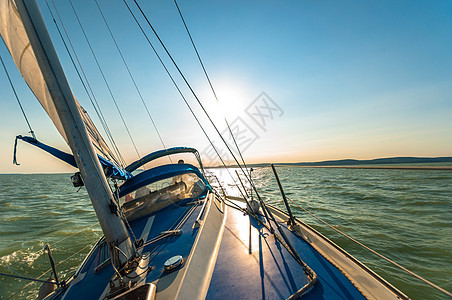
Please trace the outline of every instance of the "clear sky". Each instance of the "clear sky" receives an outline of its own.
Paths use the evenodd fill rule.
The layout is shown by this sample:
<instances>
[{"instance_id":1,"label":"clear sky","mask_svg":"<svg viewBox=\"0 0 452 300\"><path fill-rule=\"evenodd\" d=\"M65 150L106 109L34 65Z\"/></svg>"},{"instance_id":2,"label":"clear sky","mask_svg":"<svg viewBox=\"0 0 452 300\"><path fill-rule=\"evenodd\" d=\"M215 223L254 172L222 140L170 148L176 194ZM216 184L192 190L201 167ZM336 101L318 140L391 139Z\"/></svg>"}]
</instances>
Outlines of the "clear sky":
<instances>
[{"instance_id":1,"label":"clear sky","mask_svg":"<svg viewBox=\"0 0 452 300\"><path fill-rule=\"evenodd\" d=\"M350 158L363 159L396 156L452 156L452 1L214 1L180 0L179 4L222 105L217 106L172 1L138 1L176 61L217 123L220 131L226 130L222 112L239 132L245 158L249 163L268 162L295 162ZM198 148L208 163L215 163L210 158L206 139L121 1L98 1L167 146L192 146ZM78 0L73 2L141 155L163 148L93 1ZM0 68L0 173L65 172L75 170L21 141L18 146L18 166L12 166L14 136L27 134L28 129L6 78L4 71ZM137 156L85 41L68 1L54 1L119 147L126 160L131 163ZM6 64L25 110L38 139L63 150L69 149L21 78L2 42L0 53ZM96 115L69 59L44 1L37 0L75 96L90 114L102 133ZM214 137L213 131L146 24L141 22L209 133Z\"/></svg>"}]
</instances>

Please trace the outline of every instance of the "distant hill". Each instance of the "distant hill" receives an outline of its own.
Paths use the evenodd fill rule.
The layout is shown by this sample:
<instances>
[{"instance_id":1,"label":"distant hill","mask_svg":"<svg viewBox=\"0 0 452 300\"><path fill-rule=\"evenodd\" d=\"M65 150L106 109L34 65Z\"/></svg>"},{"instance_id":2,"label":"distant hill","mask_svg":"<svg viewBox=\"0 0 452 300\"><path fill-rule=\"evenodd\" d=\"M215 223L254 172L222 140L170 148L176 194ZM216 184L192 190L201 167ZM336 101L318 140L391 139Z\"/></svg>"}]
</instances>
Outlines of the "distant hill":
<instances>
[{"instance_id":1,"label":"distant hill","mask_svg":"<svg viewBox=\"0 0 452 300\"><path fill-rule=\"evenodd\" d=\"M452 163L452 157L391 157L389 158L380 158L368 160L345 159L339 160L332 160L316 162L309 162L287 163L274 163L275 165L284 166L310 166L314 167L321 166L350 166L371 165L375 165L376 168L379 165L402 164L412 164L435 163ZM247 164L248 167L268 167L271 163L257 163L255 164ZM237 167L237 165L229 165L229 167ZM216 166L216 168L220 168L224 166Z\"/></svg>"},{"instance_id":2,"label":"distant hill","mask_svg":"<svg viewBox=\"0 0 452 300\"><path fill-rule=\"evenodd\" d=\"M437 163L452 162L452 157L436 157L432 158L420 157L392 157L390 158L382 158L367 160L346 159L340 160L332 160L316 162L310 162L288 163L278 163L278 165L304 166L339 166L368 165L393 164L409 164L432 163Z\"/></svg>"}]
</instances>

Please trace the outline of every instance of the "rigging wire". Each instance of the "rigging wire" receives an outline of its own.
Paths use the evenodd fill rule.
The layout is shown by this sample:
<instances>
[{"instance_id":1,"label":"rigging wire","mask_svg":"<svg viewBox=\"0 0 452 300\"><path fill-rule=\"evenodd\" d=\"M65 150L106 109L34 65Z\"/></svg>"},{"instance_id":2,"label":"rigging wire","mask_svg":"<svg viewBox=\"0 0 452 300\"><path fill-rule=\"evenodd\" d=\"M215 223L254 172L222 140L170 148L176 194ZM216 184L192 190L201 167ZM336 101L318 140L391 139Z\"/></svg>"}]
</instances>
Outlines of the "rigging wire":
<instances>
[{"instance_id":1,"label":"rigging wire","mask_svg":"<svg viewBox=\"0 0 452 300\"><path fill-rule=\"evenodd\" d=\"M175 81L173 77L157 52L155 48L133 12L130 7L125 0L122 1L126 6L136 23L139 27L143 34L159 60L168 75L178 91L187 106L195 119L217 155L231 178L236 186L238 187L238 184L228 168L218 150L200 122L196 115ZM252 181L250 176L245 172L230 148L220 133L202 104L196 95L186 79L171 56L161 40L155 31L156 30L152 30L157 37L176 67L190 89L212 124L234 158L237 164L238 165L255 192L263 209L264 215L268 222L272 233L275 233L274 229L272 228L269 215L268 210L265 204L259 194L256 187ZM153 28L146 16L139 6L135 0L135 3L138 7L141 13L144 17L152 29ZM249 206L249 204L246 198L245 199Z\"/></svg>"},{"instance_id":2,"label":"rigging wire","mask_svg":"<svg viewBox=\"0 0 452 300\"><path fill-rule=\"evenodd\" d=\"M0 276L10 277L13 278L18 279L22 279L37 282L46 283L55 284L56 286L56 282L49 281L45 280L37 279L29 277L18 275L11 274L0 272Z\"/></svg>"},{"instance_id":3,"label":"rigging wire","mask_svg":"<svg viewBox=\"0 0 452 300\"><path fill-rule=\"evenodd\" d=\"M175 61L163 42L150 22L146 15L139 4L138 4L136 0L133 0L135 4L144 18L156 37L175 67L194 97L212 125L232 156L234 160L245 176L249 182L253 185L253 189L257 192L257 190L252 182L251 177L245 171L235 155L229 145L226 141L213 121L204 106L186 78ZM261 199L258 197L262 203Z\"/></svg>"},{"instance_id":4,"label":"rigging wire","mask_svg":"<svg viewBox=\"0 0 452 300\"><path fill-rule=\"evenodd\" d=\"M34 132L27 117L22 105L18 96L15 89L8 72L3 60L1 56L0 55L0 60L4 69L9 82L14 94L17 101L24 117L30 131L29 132L32 136L35 140L36 138L35 134Z\"/></svg>"},{"instance_id":5,"label":"rigging wire","mask_svg":"<svg viewBox=\"0 0 452 300\"><path fill-rule=\"evenodd\" d=\"M132 16L138 26L157 57L159 61L165 70L170 79L182 98L204 134L218 157L235 184L237 187L238 185L235 179L230 172L218 150L200 122L196 115L177 84L163 61L150 40L140 23L138 21L135 15L128 4L127 4L126 0L123 0L123 2Z\"/></svg>"},{"instance_id":6,"label":"rigging wire","mask_svg":"<svg viewBox=\"0 0 452 300\"><path fill-rule=\"evenodd\" d=\"M127 125L115 98L108 82L97 58L93 49L79 18L74 6L73 5L72 0L69 0L69 2L75 15L86 41L93 56L104 81L111 96L117 110L124 125L130 139L137 154L140 159L141 157L137 148L134 140Z\"/></svg>"},{"instance_id":7,"label":"rigging wire","mask_svg":"<svg viewBox=\"0 0 452 300\"><path fill-rule=\"evenodd\" d=\"M94 0L95 3L109 32L111 37L122 60L132 81L142 102L151 121L155 130L164 149L168 149L164 142L160 133L145 101L141 93L126 61L113 34L101 9L99 5L98 0ZM171 162L172 163L171 157L168 156Z\"/></svg>"},{"instance_id":8,"label":"rigging wire","mask_svg":"<svg viewBox=\"0 0 452 300\"><path fill-rule=\"evenodd\" d=\"M75 50L73 46L71 41L54 2L54 0L51 0L54 8L70 45L78 64L81 71L85 80L83 80L70 52L60 30L60 29L54 17L52 10L51 10L47 0L46 0L46 4L48 8L54 22L68 54L84 88L92 104L104 130L119 160L119 165L126 165L126 164L109 128L101 109L89 82ZM90 92L88 92L88 87L89 89Z\"/></svg>"},{"instance_id":9,"label":"rigging wire","mask_svg":"<svg viewBox=\"0 0 452 300\"><path fill-rule=\"evenodd\" d=\"M121 218L128 229L131 232L134 243L138 242L138 241L130 224L125 215L125 211L123 207L120 205L119 188L117 183L115 179L113 179L113 181L114 185L112 187L110 184L110 189L114 199L115 203L119 209L119 213ZM112 188L114 187L115 189Z\"/></svg>"},{"instance_id":10,"label":"rigging wire","mask_svg":"<svg viewBox=\"0 0 452 300\"><path fill-rule=\"evenodd\" d=\"M183 23L196 55L201 66L214 96L218 104L219 103L220 103L219 99L204 65L193 39L191 35L187 25L180 9L178 5L176 0L174 0L175 5L177 9ZM230 135L232 138L236 148L239 154L245 169L248 169L246 165L245 161L239 146L238 145L235 137L232 131L229 123L226 117L223 112L223 114L224 120L226 124L229 131Z\"/></svg>"},{"instance_id":11,"label":"rigging wire","mask_svg":"<svg viewBox=\"0 0 452 300\"><path fill-rule=\"evenodd\" d=\"M134 0L134 2L164 49L168 56L171 60L188 87L208 118L210 122L231 154L235 161L247 180L250 184L255 192L262 207L265 217L270 224L270 214L265 204L260 196L256 187L254 183L251 178L251 174L247 174L239 162L229 146L206 110L199 99L186 78L172 57L145 14L137 2ZM127 3L126 0L122 0L125 4L148 41L163 66L184 100L186 104L201 128L209 142L213 148L220 160L223 165L237 187L238 187L238 184L226 165L223 159L214 145L212 141L206 132L196 116L171 75L158 54L141 26ZM272 233L275 233L271 225L270 226Z\"/></svg>"},{"instance_id":12,"label":"rigging wire","mask_svg":"<svg viewBox=\"0 0 452 300\"><path fill-rule=\"evenodd\" d=\"M175 61L171 55L163 42L152 25L144 12L141 7L136 0L133 0L135 4L144 18L158 40L180 75L203 111L226 147L236 163L255 192L263 209L266 218L270 223L269 214L265 204L260 196L256 187L254 183L251 178L250 174L247 174L240 163L227 142L226 141L216 125L211 118L209 114L195 92ZM234 178L225 164L223 160L216 149L211 141L211 143L220 159L233 180L237 184ZM209 140L210 142L210 137L207 137ZM126 4L125 0L122 1Z\"/></svg>"},{"instance_id":13,"label":"rigging wire","mask_svg":"<svg viewBox=\"0 0 452 300\"><path fill-rule=\"evenodd\" d=\"M206 69L195 44L181 11L178 5L176 0L174 0L175 5L177 9L183 23L197 57L214 96L218 104L220 102ZM224 120L228 129L229 133L232 138L236 148L239 154L246 171L248 168L236 139L232 131L228 121L224 114ZM249 169L249 179L247 178L250 182L251 178L251 169ZM238 172L236 172L239 180L241 181ZM234 180L238 189L240 190L240 188ZM266 212L264 216L268 217ZM258 194L259 201L261 199ZM247 198L243 195L244 199ZM248 204L249 205L248 201L246 201ZM256 192L257 195L257 189ZM246 194L246 189L245 192Z\"/></svg>"},{"instance_id":14,"label":"rigging wire","mask_svg":"<svg viewBox=\"0 0 452 300\"><path fill-rule=\"evenodd\" d=\"M207 138L209 142L212 146L222 162L225 167L225 164L221 157L221 156L218 151L215 147L214 144L210 138L202 125L183 94L178 85L171 74L163 61L150 40L146 33L139 22L138 21L135 15L125 0L123 0L123 1L133 18L151 47L153 51L157 57L159 61L165 70L170 79L187 106L200 127L204 134Z\"/></svg>"}]
</instances>

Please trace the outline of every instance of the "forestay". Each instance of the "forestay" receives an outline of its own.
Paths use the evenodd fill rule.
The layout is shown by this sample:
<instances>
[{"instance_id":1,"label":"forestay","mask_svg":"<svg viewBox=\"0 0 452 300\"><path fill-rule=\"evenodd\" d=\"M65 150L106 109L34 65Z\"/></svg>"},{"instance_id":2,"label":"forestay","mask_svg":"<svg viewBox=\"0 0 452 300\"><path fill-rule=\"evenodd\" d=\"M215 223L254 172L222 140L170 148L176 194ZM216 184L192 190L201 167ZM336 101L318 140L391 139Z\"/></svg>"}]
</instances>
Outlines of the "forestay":
<instances>
[{"instance_id":1,"label":"forestay","mask_svg":"<svg viewBox=\"0 0 452 300\"><path fill-rule=\"evenodd\" d=\"M61 121L57 113L47 85L44 79L44 75L39 67L34 53L15 4L12 0L0 0L0 34L12 57L18 69L28 85L47 113L50 117L62 137L68 142L62 126ZM77 100L75 100L88 132L92 143L99 154L108 160L113 161L119 164L117 160L85 111Z\"/></svg>"}]
</instances>

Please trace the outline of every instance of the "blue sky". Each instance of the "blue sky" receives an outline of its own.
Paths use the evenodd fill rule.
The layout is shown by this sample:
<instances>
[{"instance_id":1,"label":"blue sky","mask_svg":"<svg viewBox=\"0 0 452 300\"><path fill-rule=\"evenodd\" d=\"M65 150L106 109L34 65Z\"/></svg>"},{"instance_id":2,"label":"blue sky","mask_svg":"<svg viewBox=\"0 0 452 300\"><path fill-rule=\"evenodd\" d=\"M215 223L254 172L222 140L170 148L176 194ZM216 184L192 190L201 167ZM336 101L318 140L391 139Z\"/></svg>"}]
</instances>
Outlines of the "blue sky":
<instances>
[{"instance_id":1,"label":"blue sky","mask_svg":"<svg viewBox=\"0 0 452 300\"><path fill-rule=\"evenodd\" d=\"M364 159L393 156L452 156L452 3L448 1L178 1L221 102L221 109L217 106L172 1L139 1L169 50L223 132L225 127L221 112L226 112L229 123L234 123L241 132L245 158L250 162L292 162L350 158ZM195 146L200 152L207 153L208 143L150 48L128 14L122 2L98 0L167 146ZM93 1L82 0L74 4L141 155L162 147ZM28 131L2 69L0 75L0 142L0 173L64 172L72 169L24 143L19 144L18 155L20 166L11 165L14 137ZM129 163L137 157L73 14L66 1L54 1L74 46L124 157ZM0 50L38 139L62 149L68 148L21 79L2 43ZM59 38L44 1L37 0L74 93L98 125L98 120ZM262 91L277 109L262 128L248 113L262 103ZM213 130L151 34L154 43L209 133L214 137Z\"/></svg>"}]
</instances>

